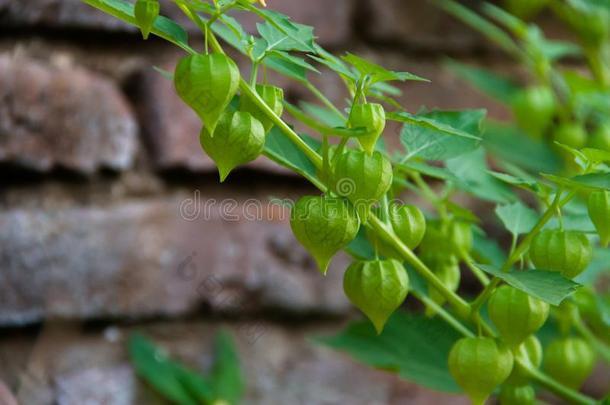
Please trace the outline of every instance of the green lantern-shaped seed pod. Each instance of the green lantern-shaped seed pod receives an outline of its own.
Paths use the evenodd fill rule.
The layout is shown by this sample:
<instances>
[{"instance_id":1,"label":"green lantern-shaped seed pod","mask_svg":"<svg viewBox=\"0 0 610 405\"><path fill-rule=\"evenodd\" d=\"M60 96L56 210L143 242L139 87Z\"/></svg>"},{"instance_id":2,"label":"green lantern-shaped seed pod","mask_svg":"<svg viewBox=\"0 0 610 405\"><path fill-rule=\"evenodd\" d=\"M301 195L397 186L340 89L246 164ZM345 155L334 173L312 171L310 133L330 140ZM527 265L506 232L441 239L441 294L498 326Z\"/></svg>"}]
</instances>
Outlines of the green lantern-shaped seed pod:
<instances>
[{"instance_id":1,"label":"green lantern-shaped seed pod","mask_svg":"<svg viewBox=\"0 0 610 405\"><path fill-rule=\"evenodd\" d=\"M517 348L516 353L530 366L535 369L537 369L541 367L543 356L543 349L541 343L535 335L531 335ZM526 384L530 381L529 373L516 363L510 375L506 381L506 384L518 386Z\"/></svg>"},{"instance_id":2,"label":"green lantern-shaped seed pod","mask_svg":"<svg viewBox=\"0 0 610 405\"><path fill-rule=\"evenodd\" d=\"M455 251L455 254L461 257L468 254L472 249L473 242L472 225L467 222L457 220L453 220L449 226L448 230L449 238L452 244Z\"/></svg>"},{"instance_id":3,"label":"green lantern-shaped seed pod","mask_svg":"<svg viewBox=\"0 0 610 405\"><path fill-rule=\"evenodd\" d=\"M409 281L407 273L400 261L390 259L361 262L356 262L349 266L344 275L343 287L348 298L357 307L371 320L378 334L382 332L385 324L390 316L404 301L408 293Z\"/></svg>"},{"instance_id":4,"label":"green lantern-shaped seed pod","mask_svg":"<svg viewBox=\"0 0 610 405\"><path fill-rule=\"evenodd\" d=\"M458 262L454 256L449 259L444 261L440 261L437 263L430 266L434 273L436 275L446 288L452 291L456 291L460 284L461 278L461 274ZM435 288L429 285L428 288L428 294L431 300L439 305L443 305L446 300L445 295L443 294ZM426 316L432 316L436 315L436 311L429 306L426 310Z\"/></svg>"},{"instance_id":5,"label":"green lantern-shaped seed pod","mask_svg":"<svg viewBox=\"0 0 610 405\"><path fill-rule=\"evenodd\" d=\"M508 347L488 337L466 337L457 341L451 349L448 362L450 372L458 384L470 398L474 405L482 405L487 398L491 395L498 385L502 384L509 375L513 367L513 355Z\"/></svg>"},{"instance_id":6,"label":"green lantern-shaped seed pod","mask_svg":"<svg viewBox=\"0 0 610 405\"><path fill-rule=\"evenodd\" d=\"M561 124L553 133L554 140L560 143L576 149L584 147L587 141L587 134L584 127L579 123L573 123Z\"/></svg>"},{"instance_id":7,"label":"green lantern-shaped seed pod","mask_svg":"<svg viewBox=\"0 0 610 405\"><path fill-rule=\"evenodd\" d=\"M503 285L496 289L490 298L488 305L489 315L492 321L498 330L503 341L511 347L515 347L519 345L529 336L536 332L539 328L543 326L547 319L549 314L549 304L533 297L509 285Z\"/></svg>"},{"instance_id":8,"label":"green lantern-shaped seed pod","mask_svg":"<svg viewBox=\"0 0 610 405\"><path fill-rule=\"evenodd\" d=\"M426 221L424 215L420 209L412 205L391 205L389 208L389 219L393 229L396 234L409 249L415 249L420 243L424 236L426 229ZM387 258L394 258L402 261L402 255L395 249L376 236L375 232L370 232L367 228L367 236L373 247L377 253Z\"/></svg>"},{"instance_id":9,"label":"green lantern-shaped seed pod","mask_svg":"<svg viewBox=\"0 0 610 405\"><path fill-rule=\"evenodd\" d=\"M371 206L379 200L391 187L393 175L391 162L379 152L374 152L371 156L362 151L350 150L338 157L333 176L333 189L337 194L350 200L355 207L361 220L366 223Z\"/></svg>"},{"instance_id":10,"label":"green lantern-shaped seed pod","mask_svg":"<svg viewBox=\"0 0 610 405\"><path fill-rule=\"evenodd\" d=\"M564 276L571 279L583 272L589 264L592 258L592 246L584 233L572 231L550 230L545 230L538 234L533 240L530 247L530 257L537 269L543 270L560 272Z\"/></svg>"},{"instance_id":11,"label":"green lantern-shaped seed pod","mask_svg":"<svg viewBox=\"0 0 610 405\"><path fill-rule=\"evenodd\" d=\"M455 249L448 235L447 225L445 226L439 221L433 220L427 222L426 231L418 249L418 257L429 267L433 270L445 264L457 264L458 260Z\"/></svg>"},{"instance_id":12,"label":"green lantern-shaped seed pod","mask_svg":"<svg viewBox=\"0 0 610 405\"><path fill-rule=\"evenodd\" d=\"M588 210L589 216L595 227L600 238L600 244L606 248L610 242L610 192L603 190L595 191L591 193L588 199Z\"/></svg>"},{"instance_id":13,"label":"green lantern-shaped seed pod","mask_svg":"<svg viewBox=\"0 0 610 405\"><path fill-rule=\"evenodd\" d=\"M426 220L422 211L417 207L413 205L391 205L389 211L389 216L390 222L395 233L408 248L413 250L421 243L426 231Z\"/></svg>"},{"instance_id":14,"label":"green lantern-shaped seed pod","mask_svg":"<svg viewBox=\"0 0 610 405\"><path fill-rule=\"evenodd\" d=\"M503 385L499 397L500 405L534 405L536 398L536 393L534 388L530 385L515 386L513 385Z\"/></svg>"},{"instance_id":15,"label":"green lantern-shaped seed pod","mask_svg":"<svg viewBox=\"0 0 610 405\"><path fill-rule=\"evenodd\" d=\"M544 368L547 373L561 383L571 388L578 390L589 376L592 372L596 362L596 358L594 350L584 339L572 337L566 337L551 342L545 351L544 362Z\"/></svg>"},{"instance_id":16,"label":"green lantern-shaped seed pod","mask_svg":"<svg viewBox=\"0 0 610 405\"><path fill-rule=\"evenodd\" d=\"M256 91L262 99L278 117L281 117L284 107L284 93L282 88L270 85L256 85ZM273 128L273 121L252 101L250 97L242 96L240 100L240 110L250 113L262 123L266 134Z\"/></svg>"},{"instance_id":17,"label":"green lantern-shaped seed pod","mask_svg":"<svg viewBox=\"0 0 610 405\"><path fill-rule=\"evenodd\" d=\"M534 86L519 92L512 102L512 107L513 113L520 127L530 135L534 137L540 138L549 126L555 113L556 107L556 103L554 95L550 88L542 86Z\"/></svg>"},{"instance_id":18,"label":"green lantern-shaped seed pod","mask_svg":"<svg viewBox=\"0 0 610 405\"><path fill-rule=\"evenodd\" d=\"M147 39L151 31L155 21L158 16L160 12L160 5L158 0L137 0L134 6L134 12L135 20L137 24L141 31L142 35L145 40Z\"/></svg>"},{"instance_id":19,"label":"green lantern-shaped seed pod","mask_svg":"<svg viewBox=\"0 0 610 405\"><path fill-rule=\"evenodd\" d=\"M180 60L175 71L174 82L177 93L185 103L195 111L203 121L209 135L214 136L217 123L236 93L239 85L240 77L239 69L233 60L223 54L214 53L206 55L198 54L185 57Z\"/></svg>"},{"instance_id":20,"label":"green lantern-shaped seed pod","mask_svg":"<svg viewBox=\"0 0 610 405\"><path fill-rule=\"evenodd\" d=\"M241 112L226 112L217 124L214 138L209 133L206 127L203 128L200 135L200 142L204 150L216 164L218 168L221 182L225 180L232 170L238 166L254 160L262 153L265 141L265 134L262 124L249 113Z\"/></svg>"},{"instance_id":21,"label":"green lantern-shaped seed pod","mask_svg":"<svg viewBox=\"0 0 610 405\"><path fill-rule=\"evenodd\" d=\"M357 138L364 150L370 154L374 151L377 141L385 129L386 121L386 117L384 109L382 105L375 103L367 103L363 104L355 104L351 111L349 119L349 126L352 128L364 128L367 133Z\"/></svg>"},{"instance_id":22,"label":"green lantern-shaped seed pod","mask_svg":"<svg viewBox=\"0 0 610 405\"><path fill-rule=\"evenodd\" d=\"M307 196L299 199L293 207L291 217L291 228L296 238L314 258L321 272L326 275L330 261L335 254L349 244L357 235L360 224L358 217L352 207L344 199L325 196Z\"/></svg>"}]
</instances>

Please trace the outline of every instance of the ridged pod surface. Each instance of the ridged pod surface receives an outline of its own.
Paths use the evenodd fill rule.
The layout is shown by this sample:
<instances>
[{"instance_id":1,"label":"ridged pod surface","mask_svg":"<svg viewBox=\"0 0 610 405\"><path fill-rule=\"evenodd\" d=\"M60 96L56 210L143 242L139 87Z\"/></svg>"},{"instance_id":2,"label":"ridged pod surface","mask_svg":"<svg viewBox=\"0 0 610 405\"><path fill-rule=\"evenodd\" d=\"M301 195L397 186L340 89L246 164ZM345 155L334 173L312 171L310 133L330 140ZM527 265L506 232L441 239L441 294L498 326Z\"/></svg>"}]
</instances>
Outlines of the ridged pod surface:
<instances>
[{"instance_id":1,"label":"ridged pod surface","mask_svg":"<svg viewBox=\"0 0 610 405\"><path fill-rule=\"evenodd\" d=\"M536 398L536 394L534 388L530 385L515 386L513 385L504 385L501 390L499 398L500 401L500 405L534 405Z\"/></svg>"},{"instance_id":2,"label":"ridged pod surface","mask_svg":"<svg viewBox=\"0 0 610 405\"><path fill-rule=\"evenodd\" d=\"M284 92L281 88L271 85L260 85L256 85L256 91L262 99L278 117L281 117L284 109ZM250 113L262 123L266 134L274 127L273 121L248 97L242 96L240 99L240 110Z\"/></svg>"},{"instance_id":3,"label":"ridged pod surface","mask_svg":"<svg viewBox=\"0 0 610 405\"><path fill-rule=\"evenodd\" d=\"M357 139L364 150L370 154L374 151L377 141L385 129L386 121L385 111L382 105L375 103L367 103L363 104L358 104L354 105L351 111L349 119L349 124L351 128L366 128L366 134L358 137Z\"/></svg>"},{"instance_id":4,"label":"ridged pod surface","mask_svg":"<svg viewBox=\"0 0 610 405\"><path fill-rule=\"evenodd\" d=\"M220 176L220 181L223 182L233 169L238 166L254 160L262 153L265 141L265 134L262 124L249 113L241 112L227 112L221 118L217 125L214 138L210 135L206 127L203 128L200 135L200 142L204 150L216 164L218 168Z\"/></svg>"},{"instance_id":5,"label":"ridged pod surface","mask_svg":"<svg viewBox=\"0 0 610 405\"><path fill-rule=\"evenodd\" d=\"M547 373L561 383L574 389L579 389L592 372L596 362L596 356L594 350L584 339L572 337L568 337L554 340L546 347L544 359L544 368Z\"/></svg>"},{"instance_id":6,"label":"ridged pod surface","mask_svg":"<svg viewBox=\"0 0 610 405\"><path fill-rule=\"evenodd\" d=\"M322 273L326 274L330 260L340 250L347 246L357 235L360 224L359 220L355 212L344 199L325 196L306 196L301 198L295 203L291 215L291 228L296 238L314 258Z\"/></svg>"},{"instance_id":7,"label":"ridged pod surface","mask_svg":"<svg viewBox=\"0 0 610 405\"><path fill-rule=\"evenodd\" d=\"M460 261L456 255L456 250L448 235L447 226L436 220L432 220L427 222L425 235L418 248L418 257L433 271L445 265L452 265L456 264Z\"/></svg>"},{"instance_id":8,"label":"ridged pod surface","mask_svg":"<svg viewBox=\"0 0 610 405\"><path fill-rule=\"evenodd\" d=\"M422 211L417 207L413 205L391 205L389 211L389 218L393 229L396 234L409 249L415 249L422 241L426 231L426 220Z\"/></svg>"},{"instance_id":9,"label":"ridged pod surface","mask_svg":"<svg viewBox=\"0 0 610 405\"><path fill-rule=\"evenodd\" d=\"M466 337L457 341L451 349L448 362L450 372L458 384L470 398L474 405L482 405L487 398L491 395L498 385L502 384L510 374L513 367L513 356L508 347L491 338L485 337Z\"/></svg>"},{"instance_id":10,"label":"ridged pod surface","mask_svg":"<svg viewBox=\"0 0 610 405\"><path fill-rule=\"evenodd\" d=\"M610 192L605 190L595 191L590 194L588 200L588 210L589 216L595 227L600 238L600 242L602 246L607 247L610 242Z\"/></svg>"},{"instance_id":11,"label":"ridged pod surface","mask_svg":"<svg viewBox=\"0 0 610 405\"><path fill-rule=\"evenodd\" d=\"M206 55L198 54L185 57L180 60L175 71L174 82L177 93L183 101L193 109L203 121L208 133L213 136L218 122L237 91L240 79L240 72L235 62L224 54L214 53Z\"/></svg>"},{"instance_id":12,"label":"ridged pod surface","mask_svg":"<svg viewBox=\"0 0 610 405\"><path fill-rule=\"evenodd\" d=\"M491 296L488 303L489 316L498 330L503 341L513 348L522 343L526 338L536 332L539 328L543 326L548 317L550 308L549 304L533 297L509 285L502 285L495 290Z\"/></svg>"},{"instance_id":13,"label":"ridged pod surface","mask_svg":"<svg viewBox=\"0 0 610 405\"><path fill-rule=\"evenodd\" d=\"M141 31L143 38L147 39L150 33L155 21L159 14L160 10L160 5L158 0L137 0L134 6L134 16L137 24Z\"/></svg>"},{"instance_id":14,"label":"ridged pod surface","mask_svg":"<svg viewBox=\"0 0 610 405\"><path fill-rule=\"evenodd\" d=\"M379 152L375 152L371 155L362 151L350 150L338 157L333 176L333 189L337 194L350 200L355 207L362 221L366 222L370 208L375 203L388 191L392 183L393 175L391 162Z\"/></svg>"},{"instance_id":15,"label":"ridged pod surface","mask_svg":"<svg viewBox=\"0 0 610 405\"><path fill-rule=\"evenodd\" d=\"M537 369L541 367L543 356L543 349L541 343L535 335L530 335L517 349L517 353L519 353L521 357L527 361L531 367ZM523 369L515 364L515 367L506 381L507 384L514 385L523 385L529 382L530 379L527 373L525 373Z\"/></svg>"},{"instance_id":16,"label":"ridged pod surface","mask_svg":"<svg viewBox=\"0 0 610 405\"><path fill-rule=\"evenodd\" d=\"M357 307L372 321L377 333L381 333L388 318L404 301L407 295L409 287L409 281L407 273L402 263L395 259L360 262L356 262L349 266L344 275L343 287L348 298Z\"/></svg>"},{"instance_id":17,"label":"ridged pod surface","mask_svg":"<svg viewBox=\"0 0 610 405\"><path fill-rule=\"evenodd\" d=\"M434 273L446 288L452 291L456 291L460 284L461 278L461 274L459 265L456 259L446 261L442 261L431 267ZM430 298L439 305L443 305L446 300L445 295L432 286L428 286L428 293ZM426 308L426 315L431 316L435 315L436 311L431 308Z\"/></svg>"},{"instance_id":18,"label":"ridged pod surface","mask_svg":"<svg viewBox=\"0 0 610 405\"><path fill-rule=\"evenodd\" d=\"M551 271L559 272L567 278L574 278L585 270L589 264L592 258L592 248L590 243L585 234L573 231L545 230L538 234L533 240L531 244L529 254L532 261L537 269Z\"/></svg>"}]
</instances>

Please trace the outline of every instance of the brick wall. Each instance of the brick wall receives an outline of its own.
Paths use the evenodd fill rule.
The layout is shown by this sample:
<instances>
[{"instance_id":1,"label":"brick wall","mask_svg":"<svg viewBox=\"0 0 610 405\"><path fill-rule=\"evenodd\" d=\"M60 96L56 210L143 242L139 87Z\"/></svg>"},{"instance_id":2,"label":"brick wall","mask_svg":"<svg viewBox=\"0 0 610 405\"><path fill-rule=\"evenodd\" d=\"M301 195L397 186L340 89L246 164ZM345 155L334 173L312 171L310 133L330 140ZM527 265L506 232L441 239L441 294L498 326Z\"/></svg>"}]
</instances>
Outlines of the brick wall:
<instances>
[{"instance_id":1,"label":"brick wall","mask_svg":"<svg viewBox=\"0 0 610 405\"><path fill-rule=\"evenodd\" d=\"M262 159L251 164L219 186L212 162L201 152L197 138L200 122L175 96L171 83L151 69L154 64L171 70L180 54L157 39L142 43L137 31L74 0L0 0L0 363L0 378L24 404L80 404L87 397L95 404L159 403L136 380L124 354L124 338L135 328L143 329L177 356L196 367L207 367L211 356L209 341L222 322L235 332L248 376L248 404L333 404L466 403L463 399L433 393L354 363L343 356L307 342L307 335L334 331L355 314L342 293L341 282L345 259L338 259L325 279L290 234L285 210L267 204L257 213L251 199L266 202L272 197L293 198L313 189L286 171ZM315 25L321 43L336 52L348 50L370 56L382 63L428 77L433 83L404 85L404 104L414 111L422 105L447 108L487 107L495 117L506 117L506 111L452 76L441 66L445 55L510 71L516 69L477 35L423 1L387 0L268 0L269 5L304 23ZM335 78L315 77L335 101L345 96ZM298 86L283 79L278 82L292 99L308 97ZM181 19L169 6L166 14Z\"/></svg>"}]
</instances>

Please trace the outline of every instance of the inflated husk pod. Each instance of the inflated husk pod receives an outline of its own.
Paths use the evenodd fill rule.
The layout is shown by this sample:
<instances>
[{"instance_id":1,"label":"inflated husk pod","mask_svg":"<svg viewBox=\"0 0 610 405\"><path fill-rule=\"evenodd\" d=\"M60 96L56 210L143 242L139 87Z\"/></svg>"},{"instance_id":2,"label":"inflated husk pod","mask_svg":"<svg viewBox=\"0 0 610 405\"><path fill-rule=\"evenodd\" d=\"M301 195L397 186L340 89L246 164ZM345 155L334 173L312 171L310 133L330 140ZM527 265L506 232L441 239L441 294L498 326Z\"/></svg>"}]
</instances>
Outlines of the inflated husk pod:
<instances>
[{"instance_id":1,"label":"inflated husk pod","mask_svg":"<svg viewBox=\"0 0 610 405\"><path fill-rule=\"evenodd\" d=\"M592 258L592 248L588 239L584 233L574 231L546 230L538 234L533 240L530 247L529 255L536 268L541 270L554 271L559 272L567 278L574 278L585 270L589 264Z\"/></svg>"},{"instance_id":2,"label":"inflated husk pod","mask_svg":"<svg viewBox=\"0 0 610 405\"><path fill-rule=\"evenodd\" d=\"M401 262L393 259L356 262L349 266L344 275L344 280L343 284L345 293L352 303L362 311L372 322L378 334L382 332L385 324L390 316L404 301L407 295L409 287L409 281L407 273Z\"/></svg>"},{"instance_id":3,"label":"inflated husk pod","mask_svg":"<svg viewBox=\"0 0 610 405\"><path fill-rule=\"evenodd\" d=\"M322 273L326 274L330 260L340 250L347 246L357 235L360 224L358 217L353 208L344 199L326 196L306 196L301 198L295 203L291 215L291 227L296 238L315 259Z\"/></svg>"},{"instance_id":4,"label":"inflated husk pod","mask_svg":"<svg viewBox=\"0 0 610 405\"><path fill-rule=\"evenodd\" d=\"M282 88L270 85L256 85L256 91L262 99L278 117L281 117L284 107L284 93ZM247 96L242 96L240 99L240 110L250 113L262 123L266 134L274 127L273 121Z\"/></svg>"},{"instance_id":5,"label":"inflated husk pod","mask_svg":"<svg viewBox=\"0 0 610 405\"><path fill-rule=\"evenodd\" d=\"M341 155L337 158L333 178L333 189L337 194L350 200L355 207L362 221L366 223L371 206L377 202L391 187L393 175L391 162L379 152L375 152L370 155L363 151L351 150Z\"/></svg>"},{"instance_id":6,"label":"inflated husk pod","mask_svg":"<svg viewBox=\"0 0 610 405\"><path fill-rule=\"evenodd\" d=\"M357 137L358 141L365 151L370 154L374 151L377 141L385 129L386 121L385 111L382 105L375 103L367 103L363 104L355 104L352 108L349 118L349 124L351 128L363 128L366 130L366 134Z\"/></svg>"},{"instance_id":7,"label":"inflated husk pod","mask_svg":"<svg viewBox=\"0 0 610 405\"><path fill-rule=\"evenodd\" d=\"M239 85L240 77L240 72L234 61L224 54L213 53L208 55L199 54L187 56L180 60L175 70L174 81L176 90L181 99L193 109L203 121L208 133L213 137L217 123L236 93Z\"/></svg>"},{"instance_id":8,"label":"inflated husk pod","mask_svg":"<svg viewBox=\"0 0 610 405\"><path fill-rule=\"evenodd\" d=\"M262 124L249 113L241 112L227 112L221 118L216 128L215 136L211 136L205 126L202 130L200 137L200 142L204 150L216 164L218 168L221 182L223 182L232 170L238 166L254 160L262 153L265 141L265 134Z\"/></svg>"}]
</instances>

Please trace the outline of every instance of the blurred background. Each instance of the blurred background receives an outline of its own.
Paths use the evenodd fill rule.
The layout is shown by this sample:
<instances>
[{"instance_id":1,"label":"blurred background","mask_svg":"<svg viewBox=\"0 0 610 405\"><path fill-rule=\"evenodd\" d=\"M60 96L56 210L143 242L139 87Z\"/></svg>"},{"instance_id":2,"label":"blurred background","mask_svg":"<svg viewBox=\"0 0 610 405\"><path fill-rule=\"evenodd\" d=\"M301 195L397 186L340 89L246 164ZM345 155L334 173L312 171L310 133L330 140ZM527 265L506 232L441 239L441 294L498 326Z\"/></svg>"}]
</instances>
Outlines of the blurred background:
<instances>
[{"instance_id":1,"label":"blurred background","mask_svg":"<svg viewBox=\"0 0 610 405\"><path fill-rule=\"evenodd\" d=\"M344 297L341 285L344 262L339 258L325 279L291 235L286 210L272 199L295 197L314 190L302 180L267 161L257 161L235 173L221 186L214 166L198 145L199 120L176 96L171 83L154 70L153 65L172 70L181 53L160 40L142 41L138 31L75 0L0 0L0 383L0 404L10 404L7 387L21 404L143 404L164 403L136 378L125 351L126 339L134 329L142 331L184 363L204 371L212 363L212 339L222 324L233 333L247 382L246 404L394 404L467 403L464 398L435 393L359 364L341 354L313 344L308 337L337 331L357 314ZM492 118L508 118L509 112L452 75L443 65L446 57L484 66L517 77L521 74L514 63L476 33L425 1L385 0L268 0L269 7L290 15L296 21L315 26L320 43L337 54L349 50L388 66L430 78L432 83L410 83L404 86L403 104L413 113L422 106L446 108L487 108ZM337 77L311 77L336 102L346 96ZM309 97L297 84L281 79L275 81L293 102ZM550 37L560 38L566 35L552 17L543 14L538 20ZM182 21L175 8L166 0L161 13ZM387 137L399 137L390 127Z\"/></svg>"}]
</instances>

